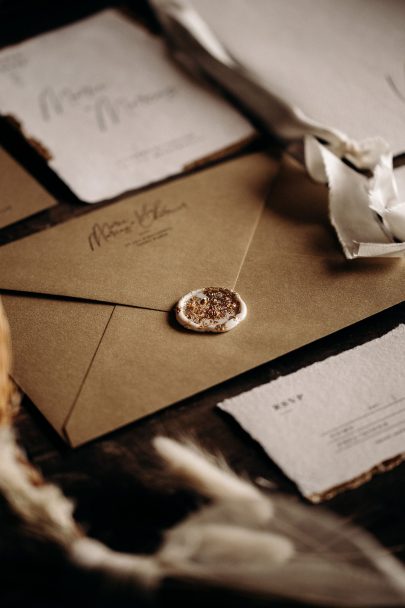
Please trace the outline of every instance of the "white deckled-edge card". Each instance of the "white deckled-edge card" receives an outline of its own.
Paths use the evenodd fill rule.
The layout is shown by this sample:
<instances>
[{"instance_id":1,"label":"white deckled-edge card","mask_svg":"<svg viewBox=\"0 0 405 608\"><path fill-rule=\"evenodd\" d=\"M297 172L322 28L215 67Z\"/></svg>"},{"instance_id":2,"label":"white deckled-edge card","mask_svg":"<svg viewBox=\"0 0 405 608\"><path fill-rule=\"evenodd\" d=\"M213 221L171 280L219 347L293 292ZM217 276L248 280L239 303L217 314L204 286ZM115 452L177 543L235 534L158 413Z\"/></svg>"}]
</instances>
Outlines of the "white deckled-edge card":
<instances>
[{"instance_id":1,"label":"white deckled-edge card","mask_svg":"<svg viewBox=\"0 0 405 608\"><path fill-rule=\"evenodd\" d=\"M380 464L405 454L405 375L403 371L405 359L405 325L401 325L382 337L263 385L219 404L220 408L232 415L245 430L263 447L266 452L296 484L304 496L316 502L340 487L362 479L367 480Z\"/></svg>"},{"instance_id":2,"label":"white deckled-edge card","mask_svg":"<svg viewBox=\"0 0 405 608\"><path fill-rule=\"evenodd\" d=\"M234 146L238 149L255 134L254 127L212 89L195 82L169 59L163 42L129 17L116 10L108 9L72 24L46 33L0 51L0 113L14 121L28 140L39 148L50 166L82 201L92 203L111 198L183 172L189 167L218 155L225 156Z\"/></svg>"}]
</instances>

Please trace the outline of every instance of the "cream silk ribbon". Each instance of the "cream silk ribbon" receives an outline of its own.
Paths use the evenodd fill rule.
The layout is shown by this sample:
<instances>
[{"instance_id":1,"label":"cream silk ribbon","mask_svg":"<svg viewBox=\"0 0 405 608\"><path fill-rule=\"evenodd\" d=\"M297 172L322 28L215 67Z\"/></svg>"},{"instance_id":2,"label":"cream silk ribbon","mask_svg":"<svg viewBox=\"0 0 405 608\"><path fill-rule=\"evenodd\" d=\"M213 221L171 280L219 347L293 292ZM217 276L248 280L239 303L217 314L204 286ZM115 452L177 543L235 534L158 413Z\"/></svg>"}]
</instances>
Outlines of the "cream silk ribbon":
<instances>
[{"instance_id":1,"label":"cream silk ribbon","mask_svg":"<svg viewBox=\"0 0 405 608\"><path fill-rule=\"evenodd\" d=\"M308 173L316 181L328 184L330 220L336 231L344 252L347 258L384 256L399 257L405 255L405 204L399 201L390 147L382 138L376 137L359 142L352 140L343 133L335 129L326 127L308 117L298 108L288 103L270 91L257 76L234 60L196 11L184 0L152 0L152 4L175 55L189 69L202 73L218 84L240 104L266 130L286 142L303 139L305 143L305 162Z\"/></svg>"}]
</instances>

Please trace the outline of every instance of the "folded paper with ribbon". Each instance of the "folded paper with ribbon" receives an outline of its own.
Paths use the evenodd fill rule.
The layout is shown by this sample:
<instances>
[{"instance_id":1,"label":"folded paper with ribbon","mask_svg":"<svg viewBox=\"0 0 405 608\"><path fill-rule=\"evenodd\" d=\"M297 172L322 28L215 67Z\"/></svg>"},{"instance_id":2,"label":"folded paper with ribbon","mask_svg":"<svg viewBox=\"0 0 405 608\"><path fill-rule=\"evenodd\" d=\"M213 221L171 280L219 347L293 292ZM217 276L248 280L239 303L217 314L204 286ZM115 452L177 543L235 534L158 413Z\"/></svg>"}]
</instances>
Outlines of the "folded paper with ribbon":
<instances>
[{"instance_id":1,"label":"folded paper with ribbon","mask_svg":"<svg viewBox=\"0 0 405 608\"><path fill-rule=\"evenodd\" d=\"M230 94L269 131L286 141L306 138L305 161L309 174L318 181L328 183L330 194L330 217L347 258L390 256L402 256L405 252L405 204L400 201L395 179L390 145L381 136L357 140L338 129L326 126L305 114L285 93L281 95L259 74L239 61L229 52L187 0L154 0L153 4L166 34L176 49L178 58L186 56L188 68L194 61L194 67L216 81L226 92ZM286 15L285 23L290 19L300 20L312 7L311 15L319 12L323 24L330 22L332 6L330 2L310 7L311 2L295 3L295 13ZM373 40L371 34L380 21L382 7L377 5L368 11L367 35L363 35L367 53ZM397 35L398 10L405 17L405 9L392 7L383 24L388 36L391 30ZM256 1L253 12L262 12L264 20L269 19L273 2L264 4ZM353 57L362 52L362 40L354 35L348 38L357 48L353 47ZM348 26L343 18L348 11L339 4L340 26ZM396 99L396 113L403 127L401 100ZM299 41L290 42L295 51L295 59L300 62ZM226 23L226 2L221 13ZM371 178L361 174L365 170L371 173ZM240 3L237 3L237 10L241 18ZM222 32L226 37L227 29L222 26ZM332 50L338 53L339 49L336 45ZM381 114L379 124L385 119ZM347 160L353 165L347 168ZM347 47L347 36L343 41ZM330 73L329 79L336 79Z\"/></svg>"}]
</instances>

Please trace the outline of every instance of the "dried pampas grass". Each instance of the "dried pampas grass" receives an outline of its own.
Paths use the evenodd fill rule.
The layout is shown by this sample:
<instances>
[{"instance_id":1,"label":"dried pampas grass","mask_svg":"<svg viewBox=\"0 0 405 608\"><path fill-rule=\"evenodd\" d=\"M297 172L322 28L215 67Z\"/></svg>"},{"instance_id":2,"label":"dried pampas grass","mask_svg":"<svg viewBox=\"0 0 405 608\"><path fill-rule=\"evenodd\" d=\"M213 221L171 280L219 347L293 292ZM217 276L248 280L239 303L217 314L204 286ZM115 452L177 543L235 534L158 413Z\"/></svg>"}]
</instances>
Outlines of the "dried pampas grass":
<instances>
[{"instance_id":1,"label":"dried pampas grass","mask_svg":"<svg viewBox=\"0 0 405 608\"><path fill-rule=\"evenodd\" d=\"M85 535L73 518L73 505L56 486L47 483L28 462L16 442L11 423L16 403L15 391L10 379L10 338L4 311L0 307L0 496L27 537L41 539L44 554L56 548L64 561L82 572L84 585L91 574L98 573L116 589L136 590L148 594L158 589L167 577L182 581L191 581L203 587L214 585L267 598L291 599L321 606L405 606L405 571L402 565L365 532L326 513L322 514L276 492L267 495L250 482L237 476L223 463L217 461L194 446L180 443L165 437L156 437L154 445L169 477L181 487L187 488L205 499L203 506L166 532L160 547L153 555L143 556L120 553Z\"/></svg>"},{"instance_id":2,"label":"dried pampas grass","mask_svg":"<svg viewBox=\"0 0 405 608\"><path fill-rule=\"evenodd\" d=\"M12 419L13 405L16 406L17 395L10 377L11 365L11 344L10 333L8 323L2 304L0 299L0 426L9 425Z\"/></svg>"}]
</instances>

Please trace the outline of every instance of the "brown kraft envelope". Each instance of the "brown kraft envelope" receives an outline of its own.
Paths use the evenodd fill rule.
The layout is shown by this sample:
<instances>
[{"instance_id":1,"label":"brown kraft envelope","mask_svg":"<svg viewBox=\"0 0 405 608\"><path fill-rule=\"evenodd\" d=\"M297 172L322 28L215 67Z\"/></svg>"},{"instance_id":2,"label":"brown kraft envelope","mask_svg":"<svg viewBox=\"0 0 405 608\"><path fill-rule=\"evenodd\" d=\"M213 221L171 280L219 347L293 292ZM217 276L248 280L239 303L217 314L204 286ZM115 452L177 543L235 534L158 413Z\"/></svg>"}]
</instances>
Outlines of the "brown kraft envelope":
<instances>
[{"instance_id":1,"label":"brown kraft envelope","mask_svg":"<svg viewBox=\"0 0 405 608\"><path fill-rule=\"evenodd\" d=\"M280 167L263 153L255 153L172 182L0 248L0 288L23 294L5 293L3 299L13 334L15 379L60 434L74 447L375 313L404 300L404 268L399 259L345 260L328 220L326 188L311 182L297 162L286 158ZM205 286L235 287L248 304L248 318L235 330L225 334L197 334L176 326L170 311L179 297L188 291Z\"/></svg>"},{"instance_id":2,"label":"brown kraft envelope","mask_svg":"<svg viewBox=\"0 0 405 608\"><path fill-rule=\"evenodd\" d=\"M56 205L56 201L43 189L41 185L0 146L0 175L1 181L0 204L0 229L4 227L12 224L41 211Z\"/></svg>"}]
</instances>

